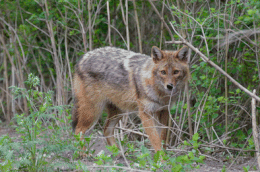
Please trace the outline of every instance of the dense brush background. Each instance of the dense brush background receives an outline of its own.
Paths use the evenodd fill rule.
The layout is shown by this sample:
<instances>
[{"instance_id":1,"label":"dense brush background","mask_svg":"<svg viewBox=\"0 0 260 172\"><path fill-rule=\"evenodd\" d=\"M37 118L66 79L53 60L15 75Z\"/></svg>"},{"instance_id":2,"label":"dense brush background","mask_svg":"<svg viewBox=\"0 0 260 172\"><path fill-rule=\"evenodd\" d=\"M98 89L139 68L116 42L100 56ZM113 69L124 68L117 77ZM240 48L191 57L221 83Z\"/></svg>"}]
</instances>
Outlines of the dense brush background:
<instances>
[{"instance_id":1,"label":"dense brush background","mask_svg":"<svg viewBox=\"0 0 260 172\"><path fill-rule=\"evenodd\" d=\"M74 70L74 66L83 54L96 48L110 45L150 55L152 46L157 46L162 49L173 50L183 47L181 45L167 44L166 41L171 41L171 34L174 36L175 40L180 40L178 34L197 48L218 65L242 85L251 91L255 89L258 96L260 85L260 73L259 66L260 0L151 0L171 30L170 35L148 0L112 0L108 1L102 0L0 0L0 118L3 124L15 124L12 119L18 114L25 114L25 116L42 107L37 105L47 101L42 98L35 99L34 105L22 96L13 95L11 86L30 89L26 81L31 72L40 78L40 84L34 88L43 93L53 90L51 105L57 107L67 105L73 105L72 79ZM169 145L178 145L184 139L190 139L189 133L198 133L204 144L217 149L223 146L231 147L235 149L229 151L223 150L228 156L236 156L238 152L235 148L253 150L254 146L252 135L251 114L251 98L243 92L212 67L203 62L198 55L191 51L190 62L191 79L189 85L190 107L187 103L187 91L180 95L180 99L172 109L172 127L177 129L175 133L170 133ZM70 122L70 106L57 117L64 120L67 126ZM119 127L129 127L127 118ZM190 117L192 125L188 127L188 117ZM59 114L59 107L52 113ZM56 125L61 125L56 120Z\"/></svg>"}]
</instances>

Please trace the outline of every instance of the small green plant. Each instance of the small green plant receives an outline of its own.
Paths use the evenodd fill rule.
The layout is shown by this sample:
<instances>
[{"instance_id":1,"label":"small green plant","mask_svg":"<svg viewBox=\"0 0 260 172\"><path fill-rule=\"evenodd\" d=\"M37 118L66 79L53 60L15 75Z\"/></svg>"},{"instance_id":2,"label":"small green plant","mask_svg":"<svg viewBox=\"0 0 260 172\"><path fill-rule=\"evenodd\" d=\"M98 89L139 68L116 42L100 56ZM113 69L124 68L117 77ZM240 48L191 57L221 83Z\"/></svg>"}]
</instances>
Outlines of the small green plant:
<instances>
[{"instance_id":1,"label":"small green plant","mask_svg":"<svg viewBox=\"0 0 260 172\"><path fill-rule=\"evenodd\" d=\"M151 153L143 144L141 147L141 151L140 153L142 154L136 154L137 158L137 162L136 163L138 162L140 167L145 167L150 166L148 165L153 163L153 162L151 158Z\"/></svg>"},{"instance_id":2,"label":"small green plant","mask_svg":"<svg viewBox=\"0 0 260 172\"><path fill-rule=\"evenodd\" d=\"M244 172L248 172L250 168L249 164L248 166L244 167L243 168Z\"/></svg>"},{"instance_id":3,"label":"small green plant","mask_svg":"<svg viewBox=\"0 0 260 172\"><path fill-rule=\"evenodd\" d=\"M193 149L188 154L179 156L178 157L170 158L170 163L172 167L171 170L175 172L180 172L185 170L186 169L190 169L194 168L193 166L194 163L203 163L203 161L205 158L205 156L199 156L199 153L198 148L200 143L198 141L199 137L198 133L195 133L192 138L192 139L189 144L187 141L184 141L184 145L188 146L192 146ZM195 168L199 168L201 166L197 165Z\"/></svg>"},{"instance_id":4,"label":"small green plant","mask_svg":"<svg viewBox=\"0 0 260 172\"><path fill-rule=\"evenodd\" d=\"M223 167L221 171L222 172L226 172L226 166L224 164Z\"/></svg>"},{"instance_id":5,"label":"small green plant","mask_svg":"<svg viewBox=\"0 0 260 172\"><path fill-rule=\"evenodd\" d=\"M118 156L120 152L119 153L119 148L115 145L111 146L106 146L106 148L113 154L113 158L114 157Z\"/></svg>"},{"instance_id":6,"label":"small green plant","mask_svg":"<svg viewBox=\"0 0 260 172\"><path fill-rule=\"evenodd\" d=\"M77 142L73 145L76 147L77 147L81 148L79 149L78 150L74 152L74 157L78 157L79 155L78 153L79 151L82 152L82 153L87 155L87 157L89 157L95 153L95 152L96 151L91 149L95 143L90 143L92 138L92 133L89 137L85 137L82 141L80 138L82 137L82 133L81 132L77 135L74 135L74 139L75 138ZM84 150L82 149L87 148Z\"/></svg>"},{"instance_id":7,"label":"small green plant","mask_svg":"<svg viewBox=\"0 0 260 172\"><path fill-rule=\"evenodd\" d=\"M4 157L6 159L0 163L0 171L10 171L13 167L14 165L12 160L14 151L12 150L11 150L13 142L12 142L11 138L7 135L4 135L0 137L0 157Z\"/></svg>"},{"instance_id":8,"label":"small green plant","mask_svg":"<svg viewBox=\"0 0 260 172\"><path fill-rule=\"evenodd\" d=\"M40 148L36 145L43 144L44 140L39 138L40 133L45 130L42 125L42 121L44 120L45 116L44 112L51 104L50 96L51 98L51 92L47 93L43 98L43 93L38 91L34 88L39 85L39 78L34 76L30 74L27 81L25 83L29 86L28 90L16 87L12 87L13 93L17 98L21 96L26 98L28 102L29 111L30 115L22 114L16 114L15 118L17 125L16 129L17 133L21 134L22 142L22 146L25 151L19 154L23 154L24 163L19 163L18 168L26 169L29 171L35 171L38 169L42 169L42 165L43 166L49 163L46 161L46 157L45 155L47 152L45 147ZM38 106L36 102L41 99L44 99L44 103Z\"/></svg>"},{"instance_id":9,"label":"small green plant","mask_svg":"<svg viewBox=\"0 0 260 172\"><path fill-rule=\"evenodd\" d=\"M155 171L162 168L163 167L163 163L161 162L166 161L169 159L168 155L166 155L166 154L163 150L159 150L161 151L157 151L154 155L153 160L154 161L152 165L152 170Z\"/></svg>"},{"instance_id":10,"label":"small green plant","mask_svg":"<svg viewBox=\"0 0 260 172\"><path fill-rule=\"evenodd\" d=\"M99 161L94 162L98 165L102 165L106 164L107 165L112 162L112 158L108 155L105 155L104 151L100 151L102 152L99 152L97 156L94 158Z\"/></svg>"},{"instance_id":11,"label":"small green plant","mask_svg":"<svg viewBox=\"0 0 260 172\"><path fill-rule=\"evenodd\" d=\"M67 139L68 140L60 139L64 137L64 131L68 131L66 123L70 121L70 117L66 117L65 119L61 118L61 114L67 111L65 106L52 106L52 92L43 93L37 90L37 86L40 84L39 78L30 74L27 81L25 82L28 87L28 90L17 87L12 87L12 92L15 97L24 97L28 101L29 113L16 114L13 119L15 122L15 128L17 133L20 137L22 141L14 141L15 138L11 138L8 136L2 136L0 139L0 153L1 159L4 159L0 166L1 171L10 171L14 170L23 171L51 171L58 168L62 165L63 166L65 165L60 162L67 162L65 166L72 167L67 158L63 158L62 153L75 149L71 143L71 140Z\"/></svg>"}]
</instances>

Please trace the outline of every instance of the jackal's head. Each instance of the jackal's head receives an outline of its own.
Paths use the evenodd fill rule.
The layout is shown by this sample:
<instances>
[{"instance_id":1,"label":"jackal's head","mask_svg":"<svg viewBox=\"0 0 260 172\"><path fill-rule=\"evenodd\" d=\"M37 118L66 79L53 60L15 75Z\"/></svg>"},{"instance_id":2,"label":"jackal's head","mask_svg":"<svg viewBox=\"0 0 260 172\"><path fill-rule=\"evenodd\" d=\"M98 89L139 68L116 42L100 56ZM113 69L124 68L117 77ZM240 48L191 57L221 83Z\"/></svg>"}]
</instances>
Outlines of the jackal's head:
<instances>
[{"instance_id":1,"label":"jackal's head","mask_svg":"<svg viewBox=\"0 0 260 172\"><path fill-rule=\"evenodd\" d=\"M160 48L154 46L153 48L152 46L152 55L153 61L155 64L153 70L153 77L159 88L167 93L176 92L182 88L187 79L189 79L189 70L187 62L188 60L188 47L184 46L184 47L177 51L163 51L159 49Z\"/></svg>"}]
</instances>

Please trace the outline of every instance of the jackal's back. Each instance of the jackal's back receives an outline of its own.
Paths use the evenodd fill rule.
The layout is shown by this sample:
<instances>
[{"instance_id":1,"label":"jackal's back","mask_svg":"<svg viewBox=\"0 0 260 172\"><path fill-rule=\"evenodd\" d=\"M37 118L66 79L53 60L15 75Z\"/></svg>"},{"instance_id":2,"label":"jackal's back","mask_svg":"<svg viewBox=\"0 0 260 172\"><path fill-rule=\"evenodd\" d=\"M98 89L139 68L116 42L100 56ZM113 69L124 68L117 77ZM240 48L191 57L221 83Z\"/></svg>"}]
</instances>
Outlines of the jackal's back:
<instances>
[{"instance_id":1,"label":"jackal's back","mask_svg":"<svg viewBox=\"0 0 260 172\"><path fill-rule=\"evenodd\" d=\"M129 88L130 84L130 80L129 76L133 69L141 66L144 62L148 60L149 56L144 55L121 49L112 47L106 47L100 48L89 52L84 55L77 65L76 68L78 75L86 80L87 77L93 82L97 82L109 84L118 88L119 89L125 89Z\"/></svg>"}]
</instances>

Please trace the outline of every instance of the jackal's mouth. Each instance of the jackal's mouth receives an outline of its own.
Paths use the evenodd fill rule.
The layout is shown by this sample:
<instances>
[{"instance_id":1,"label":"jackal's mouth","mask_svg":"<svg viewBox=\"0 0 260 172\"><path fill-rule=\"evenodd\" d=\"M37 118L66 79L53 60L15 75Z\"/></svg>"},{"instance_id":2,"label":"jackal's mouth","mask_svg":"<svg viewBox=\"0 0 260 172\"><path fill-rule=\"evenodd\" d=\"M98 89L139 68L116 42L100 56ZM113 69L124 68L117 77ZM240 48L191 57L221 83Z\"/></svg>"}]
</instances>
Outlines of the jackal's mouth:
<instances>
[{"instance_id":1,"label":"jackal's mouth","mask_svg":"<svg viewBox=\"0 0 260 172\"><path fill-rule=\"evenodd\" d=\"M169 94L174 94L178 91L177 90L176 88L171 89L165 88L166 93Z\"/></svg>"}]
</instances>

